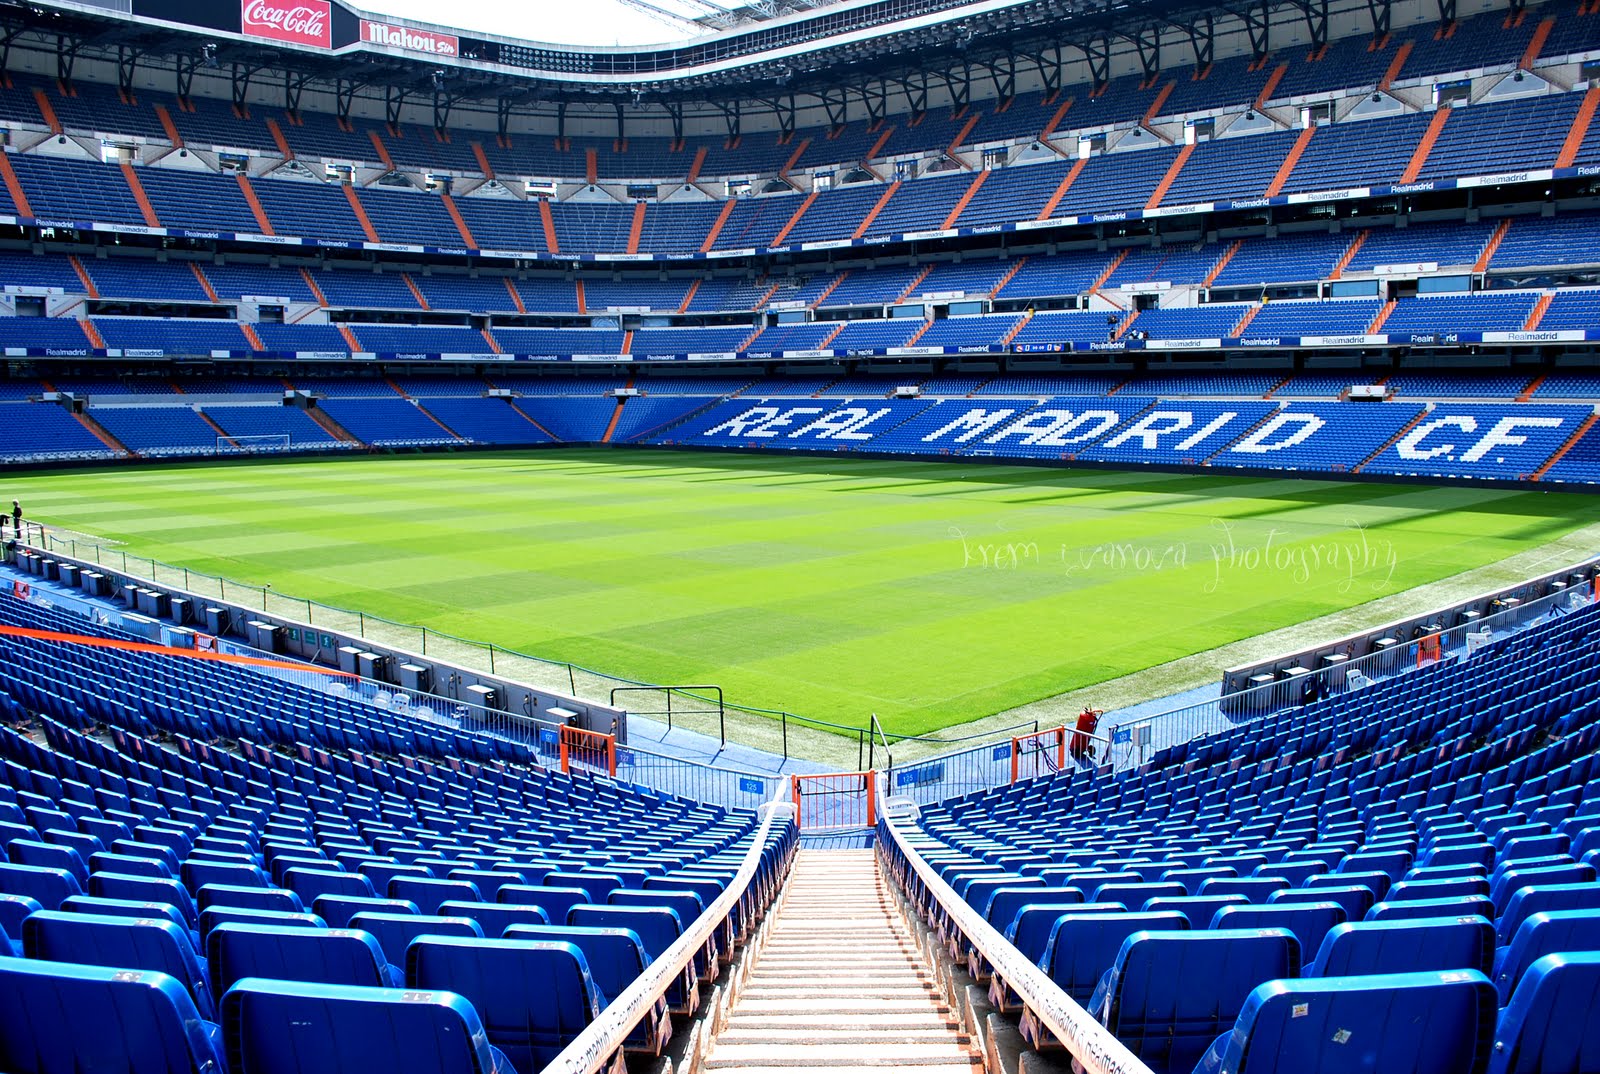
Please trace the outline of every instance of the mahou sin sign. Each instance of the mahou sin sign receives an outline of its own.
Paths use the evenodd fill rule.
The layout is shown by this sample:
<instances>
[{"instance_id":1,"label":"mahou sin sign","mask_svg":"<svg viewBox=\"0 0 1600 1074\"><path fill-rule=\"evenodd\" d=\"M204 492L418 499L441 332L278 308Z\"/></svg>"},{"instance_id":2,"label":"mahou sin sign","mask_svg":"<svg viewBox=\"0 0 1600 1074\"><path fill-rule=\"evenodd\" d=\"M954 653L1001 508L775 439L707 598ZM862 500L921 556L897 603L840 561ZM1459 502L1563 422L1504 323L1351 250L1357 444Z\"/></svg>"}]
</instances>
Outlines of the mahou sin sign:
<instances>
[{"instance_id":1,"label":"mahou sin sign","mask_svg":"<svg viewBox=\"0 0 1600 1074\"><path fill-rule=\"evenodd\" d=\"M459 40L456 36L363 19L361 23L361 38L367 43L440 56L456 56L459 52Z\"/></svg>"},{"instance_id":2,"label":"mahou sin sign","mask_svg":"<svg viewBox=\"0 0 1600 1074\"><path fill-rule=\"evenodd\" d=\"M246 36L327 49L332 47L330 0L241 0L241 29Z\"/></svg>"}]
</instances>

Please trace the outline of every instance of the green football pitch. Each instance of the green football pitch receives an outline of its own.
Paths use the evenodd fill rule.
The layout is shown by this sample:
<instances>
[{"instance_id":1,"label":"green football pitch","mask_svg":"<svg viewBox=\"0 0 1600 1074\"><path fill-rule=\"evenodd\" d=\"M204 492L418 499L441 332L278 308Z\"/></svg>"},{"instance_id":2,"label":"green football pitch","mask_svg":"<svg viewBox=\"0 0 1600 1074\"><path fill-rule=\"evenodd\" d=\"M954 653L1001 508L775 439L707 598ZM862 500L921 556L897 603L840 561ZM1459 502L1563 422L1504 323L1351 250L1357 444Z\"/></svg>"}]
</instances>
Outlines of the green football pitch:
<instances>
[{"instance_id":1,"label":"green football pitch","mask_svg":"<svg viewBox=\"0 0 1600 1074\"><path fill-rule=\"evenodd\" d=\"M950 726L1329 613L1501 560L1600 520L1600 497L1550 492L829 458L724 455L611 449L187 465L5 475L0 494L20 497L31 519L123 542L126 551L272 589L642 681L721 684L730 700L856 726L875 711L889 731L906 734Z\"/></svg>"}]
</instances>

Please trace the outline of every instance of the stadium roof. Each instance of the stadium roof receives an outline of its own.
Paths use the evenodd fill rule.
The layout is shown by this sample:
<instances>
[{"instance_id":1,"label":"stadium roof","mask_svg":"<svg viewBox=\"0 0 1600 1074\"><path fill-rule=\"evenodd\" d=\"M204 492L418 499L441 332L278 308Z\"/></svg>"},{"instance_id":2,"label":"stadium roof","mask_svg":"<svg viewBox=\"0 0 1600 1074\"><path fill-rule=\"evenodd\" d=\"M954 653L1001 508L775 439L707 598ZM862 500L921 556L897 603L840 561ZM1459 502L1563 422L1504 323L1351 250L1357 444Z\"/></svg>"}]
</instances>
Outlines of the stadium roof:
<instances>
[{"instance_id":1,"label":"stadium roof","mask_svg":"<svg viewBox=\"0 0 1600 1074\"><path fill-rule=\"evenodd\" d=\"M1203 64L1246 49L1260 56L1292 37L1326 44L1330 25L1370 24L1374 35L1388 31L1391 5L1407 13L1395 22L1454 18L1455 0L1262 0L1243 7L1188 0L754 0L728 17L751 20L671 44L609 47L558 45L398 19L349 7L344 0L0 0L0 38L6 50L31 50L69 81L80 56L114 68L131 91L134 68L171 70L183 95L193 81L232 83L235 102L246 101L252 80L284 85L284 108L294 110L305 87L335 98L342 115L353 98L381 100L396 119L402 107L431 103L436 126L443 128L453 108L499 111L502 129L511 114L587 104L668 114L680 128L685 114L725 117L731 137L744 116L766 114L792 130L798 109L826 109L830 121L843 123L847 108L876 119L895 111L921 112L940 97L955 104L1032 89L1059 90L1068 67L1086 67L1091 81L1109 80L1114 56L1126 71L1129 56L1151 76L1165 64ZM627 0L633 4L723 6L733 0ZM783 12L780 5L819 5Z\"/></svg>"}]
</instances>

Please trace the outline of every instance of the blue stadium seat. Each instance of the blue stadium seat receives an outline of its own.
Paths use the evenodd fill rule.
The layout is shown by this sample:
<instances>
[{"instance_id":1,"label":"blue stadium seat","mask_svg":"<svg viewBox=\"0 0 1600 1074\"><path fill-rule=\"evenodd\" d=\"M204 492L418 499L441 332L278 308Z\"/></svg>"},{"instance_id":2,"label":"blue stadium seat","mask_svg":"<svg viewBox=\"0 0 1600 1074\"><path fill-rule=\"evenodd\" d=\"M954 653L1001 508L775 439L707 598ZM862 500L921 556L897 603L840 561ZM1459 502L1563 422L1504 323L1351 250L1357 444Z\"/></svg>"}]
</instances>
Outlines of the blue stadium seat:
<instances>
[{"instance_id":1,"label":"blue stadium seat","mask_svg":"<svg viewBox=\"0 0 1600 1074\"><path fill-rule=\"evenodd\" d=\"M214 1025L202 1019L182 984L167 974L0 957L0 1068L15 1074L57 1074L64 1071L117 1071L129 1074L224 1074L220 1036Z\"/></svg>"},{"instance_id":2,"label":"blue stadium seat","mask_svg":"<svg viewBox=\"0 0 1600 1074\"><path fill-rule=\"evenodd\" d=\"M541 907L479 902L448 901L440 904L437 911L440 916L466 918L477 922L486 937L495 938L502 936L507 928L517 925L547 925L551 922Z\"/></svg>"},{"instance_id":3,"label":"blue stadium seat","mask_svg":"<svg viewBox=\"0 0 1600 1074\"><path fill-rule=\"evenodd\" d=\"M222 998L222 1015L230 1074L357 1074L378 1070L394 1074L515 1074L509 1058L488 1043L484 1027L471 1003L449 991L418 993L387 989L286 982L248 978L239 982Z\"/></svg>"},{"instance_id":4,"label":"blue stadium seat","mask_svg":"<svg viewBox=\"0 0 1600 1074\"><path fill-rule=\"evenodd\" d=\"M1037 963L1044 957L1056 920L1067 914L1122 913L1130 909L1122 903L1101 904L1089 903L1059 902L1038 904L1028 903L1019 908L1005 932L1006 938L1015 945L1024 956Z\"/></svg>"},{"instance_id":5,"label":"blue stadium seat","mask_svg":"<svg viewBox=\"0 0 1600 1074\"><path fill-rule=\"evenodd\" d=\"M1360 886L1344 887L1303 888L1283 890L1275 893L1269 900L1267 905L1303 903L1334 902L1344 910L1347 920L1363 920L1368 911L1375 905L1375 898L1370 889Z\"/></svg>"},{"instance_id":6,"label":"blue stadium seat","mask_svg":"<svg viewBox=\"0 0 1600 1074\"><path fill-rule=\"evenodd\" d=\"M564 941L573 944L583 953L604 1009L643 972L649 960L636 934L627 929L545 925L512 925L506 929L503 938L510 940ZM657 1004L652 1017L645 1020L629 1038L628 1049L658 1055L670 1036L670 1024L665 996Z\"/></svg>"},{"instance_id":7,"label":"blue stadium seat","mask_svg":"<svg viewBox=\"0 0 1600 1074\"><path fill-rule=\"evenodd\" d=\"M1139 908L1144 912L1175 911L1184 914L1193 930L1208 928L1218 912L1229 906L1249 906L1249 900L1244 894L1223 894L1219 895L1186 896L1150 899Z\"/></svg>"},{"instance_id":8,"label":"blue stadium seat","mask_svg":"<svg viewBox=\"0 0 1600 1074\"><path fill-rule=\"evenodd\" d=\"M14 864L0 864L0 893L30 898L38 902L43 909L57 910L64 899L83 893L74 876L66 870Z\"/></svg>"},{"instance_id":9,"label":"blue stadium seat","mask_svg":"<svg viewBox=\"0 0 1600 1074\"><path fill-rule=\"evenodd\" d=\"M1213 929L1282 928L1291 932L1299 942L1303 964L1316 955L1329 930L1347 921L1343 909L1336 903L1280 903L1264 905L1236 906L1218 909L1207 927Z\"/></svg>"},{"instance_id":10,"label":"blue stadium seat","mask_svg":"<svg viewBox=\"0 0 1600 1074\"><path fill-rule=\"evenodd\" d=\"M188 931L167 920L143 919L45 910L30 916L24 923L22 940L27 958L115 968L155 971L167 974L183 984L202 1018L215 1023L217 1016L206 973L194 949Z\"/></svg>"},{"instance_id":11,"label":"blue stadium seat","mask_svg":"<svg viewBox=\"0 0 1600 1074\"><path fill-rule=\"evenodd\" d=\"M1600 884L1592 883L1531 885L1515 892L1497 921L1497 937L1502 946L1508 945L1524 921L1534 913L1559 910L1600 909Z\"/></svg>"},{"instance_id":12,"label":"blue stadium seat","mask_svg":"<svg viewBox=\"0 0 1600 1074\"><path fill-rule=\"evenodd\" d=\"M1488 1060L1496 1013L1493 989L1481 975L1471 972L1428 972L1265 982L1249 994L1231 1032L1217 1037L1195 1068L1195 1074L1295 1074L1310 1070L1406 1071L1410 1074L1477 1074Z\"/></svg>"},{"instance_id":13,"label":"blue stadium seat","mask_svg":"<svg viewBox=\"0 0 1600 1074\"><path fill-rule=\"evenodd\" d=\"M1099 913L1084 914L1074 911L1059 916L1054 920L1039 966L1066 992L1081 1004L1088 1001L1101 977L1112 966L1125 938L1138 932L1159 930L1184 931L1189 930L1189 918L1177 912Z\"/></svg>"},{"instance_id":14,"label":"blue stadium seat","mask_svg":"<svg viewBox=\"0 0 1600 1074\"><path fill-rule=\"evenodd\" d=\"M1436 899L1420 899L1397 902L1381 902L1374 905L1366 914L1364 920L1375 921L1421 919L1448 916L1478 916L1491 921L1495 918L1494 907L1487 896L1464 896L1459 897Z\"/></svg>"},{"instance_id":15,"label":"blue stadium seat","mask_svg":"<svg viewBox=\"0 0 1600 1074\"><path fill-rule=\"evenodd\" d=\"M0 894L0 931L4 931L10 939L10 947L0 946L0 956L8 954L21 957L22 953L22 923L28 915L41 909L41 903L30 897L6 894Z\"/></svg>"},{"instance_id":16,"label":"blue stadium seat","mask_svg":"<svg viewBox=\"0 0 1600 1074\"><path fill-rule=\"evenodd\" d=\"M1267 981L1297 976L1300 962L1298 941L1285 929L1234 929L1176 933L1136 932L1125 939L1113 964L1095 990L1088 1007L1135 1054L1159 1074L1190 1072L1214 1039L1237 1019L1252 991Z\"/></svg>"},{"instance_id":17,"label":"blue stadium seat","mask_svg":"<svg viewBox=\"0 0 1600 1074\"><path fill-rule=\"evenodd\" d=\"M1487 975L1492 969L1495 948L1493 926L1487 919L1475 916L1348 922L1329 930L1305 975L1309 977L1339 977L1355 975L1474 969Z\"/></svg>"},{"instance_id":18,"label":"blue stadium seat","mask_svg":"<svg viewBox=\"0 0 1600 1074\"><path fill-rule=\"evenodd\" d=\"M398 986L403 982L392 980L383 951L371 934L358 930L331 930L226 922L213 928L206 937L207 962L214 990L225 991L238 980L248 977L381 987Z\"/></svg>"},{"instance_id":19,"label":"blue stadium seat","mask_svg":"<svg viewBox=\"0 0 1600 1074\"><path fill-rule=\"evenodd\" d=\"M366 931L377 940L389 966L398 969L403 979L407 949L417 937L426 935L451 937L484 938L484 930L472 919L408 913L380 912L362 912L354 916L349 923L350 928Z\"/></svg>"},{"instance_id":20,"label":"blue stadium seat","mask_svg":"<svg viewBox=\"0 0 1600 1074\"><path fill-rule=\"evenodd\" d=\"M1600 1069L1600 1020L1593 1017L1596 995L1600 993L1600 952L1549 954L1534 962L1520 979L1498 1024L1487 1074L1540 1074L1557 1071L1584 1071Z\"/></svg>"},{"instance_id":21,"label":"blue stadium seat","mask_svg":"<svg viewBox=\"0 0 1600 1074\"><path fill-rule=\"evenodd\" d=\"M505 1053L519 1074L536 1074L601 1013L601 999L580 948L568 942L521 940L488 940L428 937L415 941L407 951L406 982L409 988L455 992L468 1000L481 1017L490 1043Z\"/></svg>"},{"instance_id":22,"label":"blue stadium seat","mask_svg":"<svg viewBox=\"0 0 1600 1074\"><path fill-rule=\"evenodd\" d=\"M331 929L349 928L352 917L362 913L418 914L415 904L402 900L397 900L330 895L317 897L311 911L323 919Z\"/></svg>"},{"instance_id":23,"label":"blue stadium seat","mask_svg":"<svg viewBox=\"0 0 1600 1074\"><path fill-rule=\"evenodd\" d=\"M1494 979L1502 1007L1508 1003L1518 982L1533 963L1547 954L1570 952L1600 952L1600 910L1588 908L1573 910L1553 910L1537 912L1526 918L1516 932L1509 946L1496 951Z\"/></svg>"},{"instance_id":24,"label":"blue stadium seat","mask_svg":"<svg viewBox=\"0 0 1600 1074\"><path fill-rule=\"evenodd\" d=\"M292 913L305 913L305 907L300 897L292 891L270 887L229 885L208 883L195 890L195 902L198 910L202 912L213 906L221 906Z\"/></svg>"}]
</instances>

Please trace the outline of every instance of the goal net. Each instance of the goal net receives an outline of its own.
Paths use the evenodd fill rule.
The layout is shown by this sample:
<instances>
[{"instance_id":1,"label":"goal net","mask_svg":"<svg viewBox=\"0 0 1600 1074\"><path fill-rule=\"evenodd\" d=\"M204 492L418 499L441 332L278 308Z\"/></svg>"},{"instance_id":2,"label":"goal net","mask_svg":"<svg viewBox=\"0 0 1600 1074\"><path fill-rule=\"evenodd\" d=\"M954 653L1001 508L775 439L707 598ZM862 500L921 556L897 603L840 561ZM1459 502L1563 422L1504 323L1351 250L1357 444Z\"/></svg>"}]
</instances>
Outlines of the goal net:
<instances>
[{"instance_id":1,"label":"goal net","mask_svg":"<svg viewBox=\"0 0 1600 1074\"><path fill-rule=\"evenodd\" d=\"M243 436L220 436L216 438L216 454L244 453L264 453L288 451L291 447L291 438L289 434L266 434Z\"/></svg>"}]
</instances>

